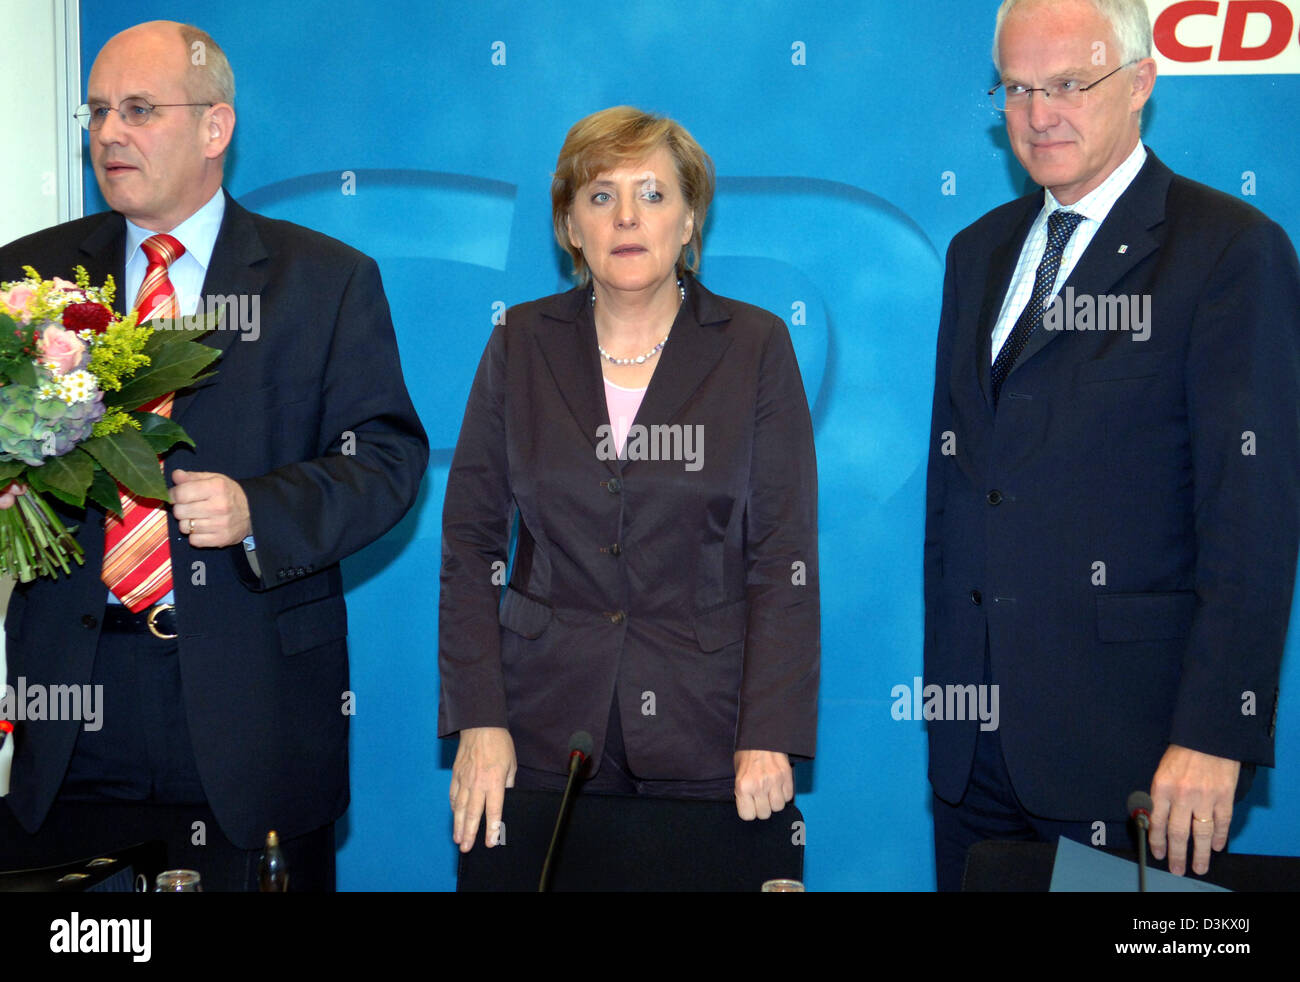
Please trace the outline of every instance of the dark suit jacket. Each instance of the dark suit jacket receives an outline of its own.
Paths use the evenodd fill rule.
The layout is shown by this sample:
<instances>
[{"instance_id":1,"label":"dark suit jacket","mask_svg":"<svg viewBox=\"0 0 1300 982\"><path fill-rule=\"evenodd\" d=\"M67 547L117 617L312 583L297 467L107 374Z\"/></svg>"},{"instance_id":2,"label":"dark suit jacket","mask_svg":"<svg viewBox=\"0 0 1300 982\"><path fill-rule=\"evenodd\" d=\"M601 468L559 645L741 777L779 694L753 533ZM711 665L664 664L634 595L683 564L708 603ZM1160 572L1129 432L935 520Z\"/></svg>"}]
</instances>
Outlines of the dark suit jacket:
<instances>
[{"instance_id":1,"label":"dark suit jacket","mask_svg":"<svg viewBox=\"0 0 1300 982\"><path fill-rule=\"evenodd\" d=\"M1152 320L1147 341L1125 331L1035 331L1005 383L996 415L990 397L990 337L1030 224L1043 206L1040 191L998 208L956 236L949 248L938 349L927 496L925 673L927 684L981 683L987 638L994 682L1000 685L1000 737L1010 775L1026 809L1043 817L1076 820L1120 817L1129 791L1147 788L1167 744L1271 766L1279 670L1295 573L1300 517L1300 267L1286 234L1253 207L1175 175L1152 155L1106 219L1067 282L1077 294L1149 296ZM930 723L930 779L939 797L960 800L970 772L977 726L967 721Z\"/></svg>"},{"instance_id":2,"label":"dark suit jacket","mask_svg":"<svg viewBox=\"0 0 1300 982\"><path fill-rule=\"evenodd\" d=\"M715 296L692 280L634 424L699 427L699 467L682 460L601 459L599 427L609 423L588 289L582 288L512 308L492 335L476 375L448 481L444 511L440 619L440 736L475 726L509 726L521 766L563 772L571 733L583 729L594 735L597 769L613 698L617 697L629 762L638 777L700 781L731 776L735 749L768 749L808 758L814 754L819 655L815 461L810 417L788 332L780 318L752 306ZM500 590L515 515L518 539L508 590Z\"/></svg>"},{"instance_id":3,"label":"dark suit jacket","mask_svg":"<svg viewBox=\"0 0 1300 982\"><path fill-rule=\"evenodd\" d=\"M427 463L427 440L404 387L389 311L375 262L346 245L300 226L251 214L230 198L204 283L204 295L259 295L260 337L220 330L205 341L223 350L215 377L177 395L173 416L197 443L166 454L164 467L224 473L239 482L248 498L261 578L253 577L241 545L219 550L193 548L169 518L181 665L189 730L207 798L226 835L239 847L255 848L271 827L287 838L339 818L348 803L347 723L342 700L348 685L345 608L339 561L389 531L412 504ZM101 580L104 516L91 505L78 532L86 563L60 582L40 581L16 588L6 618L9 676L48 683L89 683L107 590ZM0 248L0 280L20 278L24 263L46 276L70 276L73 265L84 265L98 284L109 273L123 283L125 224L120 214L106 212L46 230ZM18 733L9 806L31 831L41 824L63 778L80 723L24 723Z\"/></svg>"}]
</instances>

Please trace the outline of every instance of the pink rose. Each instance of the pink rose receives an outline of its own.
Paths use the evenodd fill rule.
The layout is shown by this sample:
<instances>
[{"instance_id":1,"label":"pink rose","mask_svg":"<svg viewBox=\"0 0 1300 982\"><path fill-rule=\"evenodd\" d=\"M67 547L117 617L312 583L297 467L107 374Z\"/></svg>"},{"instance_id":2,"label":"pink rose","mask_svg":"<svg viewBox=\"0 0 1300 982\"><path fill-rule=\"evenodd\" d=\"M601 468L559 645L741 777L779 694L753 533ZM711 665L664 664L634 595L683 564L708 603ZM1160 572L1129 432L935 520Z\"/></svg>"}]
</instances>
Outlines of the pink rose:
<instances>
[{"instance_id":1,"label":"pink rose","mask_svg":"<svg viewBox=\"0 0 1300 982\"><path fill-rule=\"evenodd\" d=\"M39 348L42 360L46 366L59 375L64 375L81 368L87 352L86 345L72 332L56 326L47 326L39 339Z\"/></svg>"},{"instance_id":2,"label":"pink rose","mask_svg":"<svg viewBox=\"0 0 1300 982\"><path fill-rule=\"evenodd\" d=\"M26 310L27 305L35 294L35 290L24 281L13 285L7 293L0 294L0 303L6 307L25 324L29 322L31 316Z\"/></svg>"},{"instance_id":3,"label":"pink rose","mask_svg":"<svg viewBox=\"0 0 1300 982\"><path fill-rule=\"evenodd\" d=\"M76 283L68 281L67 280L56 276L51 280L56 290L67 292L73 292L79 294L82 292Z\"/></svg>"}]
</instances>

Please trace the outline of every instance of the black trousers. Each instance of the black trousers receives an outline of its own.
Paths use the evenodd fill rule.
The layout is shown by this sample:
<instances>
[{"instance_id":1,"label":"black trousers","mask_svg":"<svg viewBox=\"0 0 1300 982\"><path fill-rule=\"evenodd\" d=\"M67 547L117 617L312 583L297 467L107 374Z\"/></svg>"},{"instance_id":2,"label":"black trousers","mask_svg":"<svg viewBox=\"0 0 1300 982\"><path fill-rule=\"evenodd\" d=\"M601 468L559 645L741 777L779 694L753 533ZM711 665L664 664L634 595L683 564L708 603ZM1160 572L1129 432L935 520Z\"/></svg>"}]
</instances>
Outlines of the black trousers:
<instances>
[{"instance_id":1,"label":"black trousers","mask_svg":"<svg viewBox=\"0 0 1300 982\"><path fill-rule=\"evenodd\" d=\"M166 844L170 867L199 870L205 892L256 890L260 849L239 849L225 837L208 805L195 761L185 713L177 643L139 630L145 616L107 607L90 683L102 693L95 728L83 724L57 799L37 833L26 833L0 798L0 870L27 869L73 862L144 841L159 840ZM335 872L334 824L282 841L291 891L333 891Z\"/></svg>"},{"instance_id":2,"label":"black trousers","mask_svg":"<svg viewBox=\"0 0 1300 982\"><path fill-rule=\"evenodd\" d=\"M717 800L734 800L734 777L712 780L647 780L635 776L628 764L616 695L612 702L605 743L598 772L583 778L582 787L585 794L608 794L641 795L653 797ZM566 775L525 767L517 767L515 788L534 790L564 791L567 781ZM561 759L556 766L565 763Z\"/></svg>"},{"instance_id":3,"label":"black trousers","mask_svg":"<svg viewBox=\"0 0 1300 982\"><path fill-rule=\"evenodd\" d=\"M1016 795L1008 773L996 730L980 731L971 775L964 797L958 805L950 804L932 794L937 883L938 891L960 891L967 852L976 843L986 840L1054 842L1061 837L1092 845L1099 834L1104 834L1105 847L1122 849L1132 844L1124 821L1104 821L1104 833L1091 821L1060 821L1041 818L1026 811Z\"/></svg>"},{"instance_id":4,"label":"black trousers","mask_svg":"<svg viewBox=\"0 0 1300 982\"><path fill-rule=\"evenodd\" d=\"M1125 821L1058 821L1030 814L1019 801L1007 769L997 730L979 730L972 770L963 799L958 804L951 804L932 794L937 887L940 892L960 891L968 849L983 840L1054 842L1063 837L1086 844L1097 844L1112 848L1123 848L1132 844ZM986 637L984 685L993 684L990 654ZM1098 830L1097 822L1105 827Z\"/></svg>"}]
</instances>

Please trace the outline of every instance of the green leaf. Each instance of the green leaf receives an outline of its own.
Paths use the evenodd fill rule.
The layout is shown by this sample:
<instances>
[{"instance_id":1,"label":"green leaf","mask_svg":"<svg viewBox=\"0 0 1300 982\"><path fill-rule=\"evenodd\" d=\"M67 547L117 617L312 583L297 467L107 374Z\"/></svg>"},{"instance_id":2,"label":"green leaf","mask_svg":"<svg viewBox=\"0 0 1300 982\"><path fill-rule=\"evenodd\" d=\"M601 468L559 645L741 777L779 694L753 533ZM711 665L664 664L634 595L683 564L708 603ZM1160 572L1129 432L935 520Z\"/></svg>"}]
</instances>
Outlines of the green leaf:
<instances>
[{"instance_id":1,"label":"green leaf","mask_svg":"<svg viewBox=\"0 0 1300 982\"><path fill-rule=\"evenodd\" d=\"M84 505L86 490L93 480L94 462L88 455L79 449L75 448L62 456L47 458L41 468L32 468L28 475L35 487L55 494L68 503L80 507Z\"/></svg>"},{"instance_id":2,"label":"green leaf","mask_svg":"<svg viewBox=\"0 0 1300 982\"><path fill-rule=\"evenodd\" d=\"M122 506L117 484L109 473L103 469L96 466L91 484L87 491L87 496L106 510L122 518Z\"/></svg>"},{"instance_id":3,"label":"green leaf","mask_svg":"<svg viewBox=\"0 0 1300 982\"><path fill-rule=\"evenodd\" d=\"M35 388L39 383L35 363L29 358L18 358L12 363L8 373L11 383Z\"/></svg>"},{"instance_id":4,"label":"green leaf","mask_svg":"<svg viewBox=\"0 0 1300 982\"><path fill-rule=\"evenodd\" d=\"M0 486L6 486L17 478L27 469L28 465L23 460L0 461Z\"/></svg>"},{"instance_id":5,"label":"green leaf","mask_svg":"<svg viewBox=\"0 0 1300 982\"><path fill-rule=\"evenodd\" d=\"M148 344L159 348L173 343L189 341L194 342L216 329L222 313L219 309L205 314L180 317L175 319L157 318L144 323L153 328L154 332ZM144 352L150 353L148 345Z\"/></svg>"},{"instance_id":6,"label":"green leaf","mask_svg":"<svg viewBox=\"0 0 1300 982\"><path fill-rule=\"evenodd\" d=\"M180 425L168 418L151 412L130 412L129 415L141 423L141 433L150 444L155 453L161 454L179 443L185 443L191 447L195 446L194 442Z\"/></svg>"},{"instance_id":7,"label":"green leaf","mask_svg":"<svg viewBox=\"0 0 1300 982\"><path fill-rule=\"evenodd\" d=\"M27 482L31 492L53 495L68 504L77 507L82 507L84 503L84 495L78 495L69 493L62 488L47 483L43 472L47 468L43 467L39 468L33 468L29 474Z\"/></svg>"},{"instance_id":8,"label":"green leaf","mask_svg":"<svg viewBox=\"0 0 1300 982\"><path fill-rule=\"evenodd\" d=\"M166 345L150 355L153 363L141 369L119 391L106 394L105 405L135 408L151 399L184 388L214 373L203 373L204 369L220 356L220 351L198 343Z\"/></svg>"},{"instance_id":9,"label":"green leaf","mask_svg":"<svg viewBox=\"0 0 1300 982\"><path fill-rule=\"evenodd\" d=\"M91 439L80 447L102 465L115 479L137 495L169 502L170 499L157 455L142 434L132 429L127 429L115 434Z\"/></svg>"}]
</instances>

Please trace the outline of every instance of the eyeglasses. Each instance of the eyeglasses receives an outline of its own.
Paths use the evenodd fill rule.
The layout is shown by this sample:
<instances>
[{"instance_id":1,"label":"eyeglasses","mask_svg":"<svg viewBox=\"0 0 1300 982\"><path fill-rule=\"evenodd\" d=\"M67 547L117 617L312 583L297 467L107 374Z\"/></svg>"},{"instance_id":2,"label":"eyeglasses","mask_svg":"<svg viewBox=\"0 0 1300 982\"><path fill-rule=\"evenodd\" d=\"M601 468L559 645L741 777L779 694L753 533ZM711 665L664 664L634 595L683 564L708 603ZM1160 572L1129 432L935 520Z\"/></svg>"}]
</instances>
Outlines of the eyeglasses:
<instances>
[{"instance_id":1,"label":"eyeglasses","mask_svg":"<svg viewBox=\"0 0 1300 982\"><path fill-rule=\"evenodd\" d=\"M1087 92L1120 71L1137 63L1133 61L1119 67L1091 83L1084 86L1078 79L1064 78L1049 83L1044 87L1029 87L1015 83L1000 83L988 91L993 107L1000 112L1014 112L1028 109L1032 92L1042 92L1047 104L1054 104L1061 108L1074 109L1081 108L1087 103Z\"/></svg>"},{"instance_id":2,"label":"eyeglasses","mask_svg":"<svg viewBox=\"0 0 1300 982\"><path fill-rule=\"evenodd\" d=\"M204 106L209 108L216 103L152 104L143 98L133 97L122 101L116 109L104 103L83 104L73 115L84 129L94 131L100 129L110 113L115 111L119 113L126 124L133 126L141 126L148 122L156 108Z\"/></svg>"}]
</instances>

